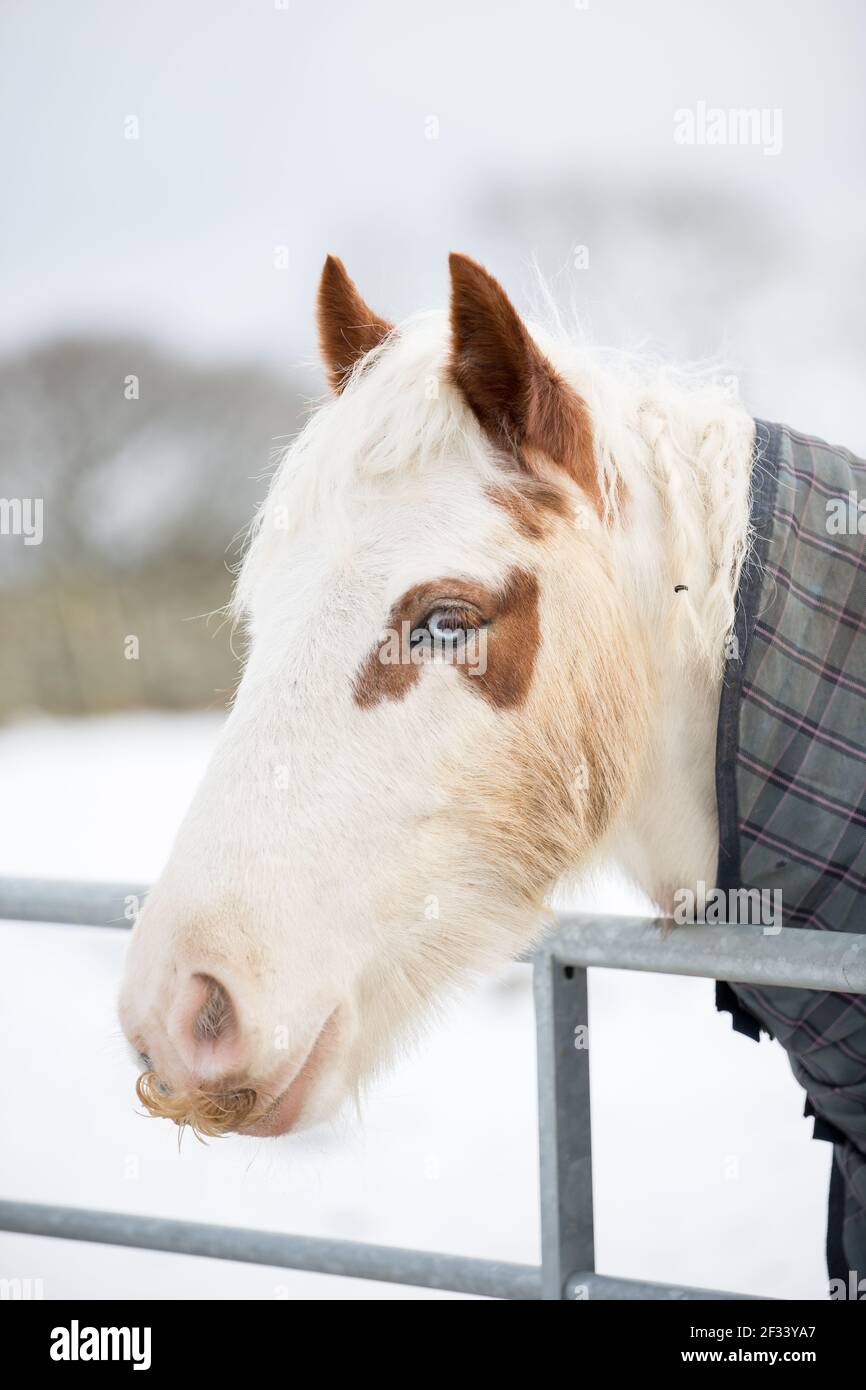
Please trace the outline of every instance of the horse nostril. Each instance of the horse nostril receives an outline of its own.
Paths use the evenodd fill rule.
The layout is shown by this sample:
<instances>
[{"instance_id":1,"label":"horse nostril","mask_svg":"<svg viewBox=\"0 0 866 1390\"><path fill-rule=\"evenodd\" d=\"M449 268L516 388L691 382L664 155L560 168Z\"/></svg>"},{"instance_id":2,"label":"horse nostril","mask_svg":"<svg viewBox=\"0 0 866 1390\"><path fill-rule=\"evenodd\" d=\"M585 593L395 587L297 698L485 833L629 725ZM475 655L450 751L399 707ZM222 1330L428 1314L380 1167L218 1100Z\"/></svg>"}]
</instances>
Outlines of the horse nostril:
<instances>
[{"instance_id":1,"label":"horse nostril","mask_svg":"<svg viewBox=\"0 0 866 1390\"><path fill-rule=\"evenodd\" d=\"M193 1035L198 1042L208 1042L215 1043L221 1040L229 1041L237 1036L238 1028L237 1018L230 997L219 981L207 976L198 977L207 988L206 997L195 1018L193 1026Z\"/></svg>"},{"instance_id":2,"label":"horse nostril","mask_svg":"<svg viewBox=\"0 0 866 1390\"><path fill-rule=\"evenodd\" d=\"M238 1010L227 987L210 974L196 973L188 976L176 999L168 1020L167 1033L179 1059L196 1083L222 1076L241 1073L246 1067L251 1039L247 1036Z\"/></svg>"}]
</instances>

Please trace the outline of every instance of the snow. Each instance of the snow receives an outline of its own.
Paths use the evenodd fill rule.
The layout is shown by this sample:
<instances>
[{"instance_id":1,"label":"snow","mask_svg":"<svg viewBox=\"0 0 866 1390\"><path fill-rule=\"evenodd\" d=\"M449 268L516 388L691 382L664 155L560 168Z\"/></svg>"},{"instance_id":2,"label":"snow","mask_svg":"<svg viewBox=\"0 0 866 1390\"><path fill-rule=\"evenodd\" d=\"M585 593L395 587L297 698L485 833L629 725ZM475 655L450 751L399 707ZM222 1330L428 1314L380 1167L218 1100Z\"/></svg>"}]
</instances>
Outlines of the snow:
<instances>
[{"instance_id":1,"label":"snow","mask_svg":"<svg viewBox=\"0 0 866 1390\"><path fill-rule=\"evenodd\" d=\"M121 931L10 923L0 925L0 1108L5 1128L0 1153L0 1195L533 1262L539 1258L533 1015L528 967L517 966L448 1007L445 1020L371 1093L362 1122L352 1118L310 1135L259 1143L234 1137L204 1146L136 1113L130 1066L113 1010L125 942ZM823 1239L830 1147L811 1141L802 1098L780 1047L731 1034L729 1019L714 1012L711 982L595 970L590 981L597 1266L606 1273L786 1297L824 1297ZM219 716L142 713L77 722L33 720L0 731L4 794L0 812L0 874L148 881L156 875L219 728ZM213 1299L448 1297L426 1291L155 1253L0 1235L0 1277L42 1278L46 1297ZM634 908L634 899L613 881L601 894L606 911Z\"/></svg>"}]
</instances>

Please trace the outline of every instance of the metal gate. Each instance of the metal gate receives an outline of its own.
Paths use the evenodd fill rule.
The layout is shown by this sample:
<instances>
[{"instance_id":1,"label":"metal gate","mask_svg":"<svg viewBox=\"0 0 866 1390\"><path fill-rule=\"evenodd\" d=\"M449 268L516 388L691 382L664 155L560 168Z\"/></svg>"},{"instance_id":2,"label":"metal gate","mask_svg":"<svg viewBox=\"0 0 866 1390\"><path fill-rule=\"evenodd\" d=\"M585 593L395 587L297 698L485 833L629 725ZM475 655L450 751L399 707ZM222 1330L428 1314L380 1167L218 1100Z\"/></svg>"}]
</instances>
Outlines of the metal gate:
<instances>
[{"instance_id":1,"label":"metal gate","mask_svg":"<svg viewBox=\"0 0 866 1390\"><path fill-rule=\"evenodd\" d=\"M662 935L657 922L644 918L606 917L581 914L559 916L559 928L533 956L537 1032L542 1260L538 1267L433 1252L28 1202L0 1201L0 1230L237 1261L516 1300L746 1299L747 1295L636 1281L599 1274L595 1269L592 1177L587 972L588 968L613 968L719 979L731 982L866 994L866 937L788 928L768 935L760 927L727 925L674 927ZM128 905L145 897L144 886L0 879L0 919L111 927L127 926Z\"/></svg>"}]
</instances>

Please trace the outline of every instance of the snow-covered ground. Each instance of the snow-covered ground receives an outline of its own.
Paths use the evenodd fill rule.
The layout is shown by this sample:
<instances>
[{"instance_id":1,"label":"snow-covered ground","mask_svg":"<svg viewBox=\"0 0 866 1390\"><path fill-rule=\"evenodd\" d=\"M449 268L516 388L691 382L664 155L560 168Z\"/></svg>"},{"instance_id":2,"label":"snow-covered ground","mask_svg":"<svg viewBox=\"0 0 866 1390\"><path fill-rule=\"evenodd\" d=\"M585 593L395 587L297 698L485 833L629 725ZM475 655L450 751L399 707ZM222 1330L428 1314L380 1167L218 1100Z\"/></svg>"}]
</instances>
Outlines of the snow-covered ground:
<instances>
[{"instance_id":1,"label":"snow-covered ground","mask_svg":"<svg viewBox=\"0 0 866 1390\"><path fill-rule=\"evenodd\" d=\"M136 1113L130 1068L113 1010L125 941L122 931L2 923L0 930L0 1196L139 1212L529 1261L538 1260L535 1058L529 970L518 966L450 1007L447 1020L370 1095L363 1126L352 1120L313 1135L259 1143L234 1137L204 1146ZM593 1127L598 1266L603 1272L788 1297L824 1297L823 1235L830 1146L812 1142L801 1095L778 1046L740 1038L714 1009L710 982L595 970L591 975ZM148 881L155 876L218 730L218 717L144 714L78 722L26 722L0 732L0 874ZM47 1298L430 1298L429 1292L183 1257L0 1235L0 1277L42 1278ZM629 894L612 884L603 896L606 911L625 909Z\"/></svg>"}]
</instances>

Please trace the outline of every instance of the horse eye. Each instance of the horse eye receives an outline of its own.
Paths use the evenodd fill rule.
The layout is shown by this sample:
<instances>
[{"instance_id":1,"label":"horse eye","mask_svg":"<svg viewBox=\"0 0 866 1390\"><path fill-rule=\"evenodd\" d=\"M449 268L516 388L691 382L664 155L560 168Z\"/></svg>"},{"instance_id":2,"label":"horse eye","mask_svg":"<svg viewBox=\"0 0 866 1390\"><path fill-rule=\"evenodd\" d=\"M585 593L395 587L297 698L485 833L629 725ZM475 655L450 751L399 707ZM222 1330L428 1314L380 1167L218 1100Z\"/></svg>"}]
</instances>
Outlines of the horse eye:
<instances>
[{"instance_id":1,"label":"horse eye","mask_svg":"<svg viewBox=\"0 0 866 1390\"><path fill-rule=\"evenodd\" d=\"M453 608L441 608L430 613L425 624L427 630L435 639L453 643L479 627L479 620L465 609Z\"/></svg>"}]
</instances>

